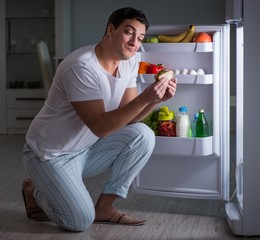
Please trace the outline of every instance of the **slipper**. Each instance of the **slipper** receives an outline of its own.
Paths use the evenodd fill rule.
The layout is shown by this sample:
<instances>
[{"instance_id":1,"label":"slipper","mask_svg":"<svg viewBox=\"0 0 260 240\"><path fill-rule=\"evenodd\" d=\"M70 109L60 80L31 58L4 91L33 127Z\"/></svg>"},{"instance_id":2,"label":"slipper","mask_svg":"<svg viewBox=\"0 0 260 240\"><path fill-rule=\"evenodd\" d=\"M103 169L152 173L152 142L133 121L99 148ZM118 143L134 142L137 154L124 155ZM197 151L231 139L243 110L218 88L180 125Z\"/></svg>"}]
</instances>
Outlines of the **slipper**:
<instances>
[{"instance_id":1,"label":"slipper","mask_svg":"<svg viewBox=\"0 0 260 240\"><path fill-rule=\"evenodd\" d=\"M143 220L137 219L135 218L122 213L118 211L112 215L112 216L110 220L95 220L94 223L97 224L105 224L118 225L122 225L137 226L144 225L146 221L147 220Z\"/></svg>"},{"instance_id":2,"label":"slipper","mask_svg":"<svg viewBox=\"0 0 260 240\"><path fill-rule=\"evenodd\" d=\"M27 205L27 199L31 197L32 198L33 198L32 191L32 188L34 188L33 183L29 180L25 180L23 184L22 193L27 217L31 219L31 220L40 221L48 221L50 220L44 211L38 206L37 206L36 202L34 207L31 207ZM34 201L35 201L34 199L31 200Z\"/></svg>"}]
</instances>

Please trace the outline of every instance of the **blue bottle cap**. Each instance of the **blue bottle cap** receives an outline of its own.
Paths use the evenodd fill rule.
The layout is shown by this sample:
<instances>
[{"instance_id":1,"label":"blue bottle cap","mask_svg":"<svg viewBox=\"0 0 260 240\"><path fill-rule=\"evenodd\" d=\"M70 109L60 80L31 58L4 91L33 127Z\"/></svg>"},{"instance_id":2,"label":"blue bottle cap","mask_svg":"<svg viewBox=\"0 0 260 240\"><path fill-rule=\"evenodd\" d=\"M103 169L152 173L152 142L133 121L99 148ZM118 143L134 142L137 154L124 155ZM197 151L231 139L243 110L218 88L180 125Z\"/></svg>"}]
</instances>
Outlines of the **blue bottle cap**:
<instances>
[{"instance_id":1,"label":"blue bottle cap","mask_svg":"<svg viewBox=\"0 0 260 240\"><path fill-rule=\"evenodd\" d=\"M181 112L187 112L187 107L180 107L179 110Z\"/></svg>"}]
</instances>

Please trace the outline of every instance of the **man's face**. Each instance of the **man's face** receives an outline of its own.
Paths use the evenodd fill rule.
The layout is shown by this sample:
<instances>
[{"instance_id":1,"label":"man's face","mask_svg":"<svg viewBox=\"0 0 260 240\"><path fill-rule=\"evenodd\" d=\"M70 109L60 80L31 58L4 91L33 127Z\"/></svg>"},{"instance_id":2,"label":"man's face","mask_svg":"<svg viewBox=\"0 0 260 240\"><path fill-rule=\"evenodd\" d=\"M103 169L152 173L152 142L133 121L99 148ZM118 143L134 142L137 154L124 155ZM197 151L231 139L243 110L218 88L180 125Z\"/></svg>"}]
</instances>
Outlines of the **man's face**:
<instances>
[{"instance_id":1,"label":"man's face","mask_svg":"<svg viewBox=\"0 0 260 240\"><path fill-rule=\"evenodd\" d=\"M119 60L124 60L128 59L134 55L135 55L139 48L144 37L146 31L145 29L145 25L136 20L127 19L129 20L125 20L116 30L112 25L111 28L111 38L116 51L116 53L118 56Z\"/></svg>"}]
</instances>

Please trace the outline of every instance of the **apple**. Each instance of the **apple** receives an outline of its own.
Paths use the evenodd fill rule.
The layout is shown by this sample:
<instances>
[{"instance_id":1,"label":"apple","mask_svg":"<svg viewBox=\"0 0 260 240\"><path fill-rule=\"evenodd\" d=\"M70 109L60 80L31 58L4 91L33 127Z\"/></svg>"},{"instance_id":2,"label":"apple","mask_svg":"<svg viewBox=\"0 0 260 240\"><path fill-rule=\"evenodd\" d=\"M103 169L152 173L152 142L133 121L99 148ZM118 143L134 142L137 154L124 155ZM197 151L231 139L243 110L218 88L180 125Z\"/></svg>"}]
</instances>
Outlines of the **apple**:
<instances>
[{"instance_id":1,"label":"apple","mask_svg":"<svg viewBox=\"0 0 260 240\"><path fill-rule=\"evenodd\" d=\"M149 43L158 43L159 41L160 40L156 37L150 37L152 38L148 38L146 42Z\"/></svg>"}]
</instances>

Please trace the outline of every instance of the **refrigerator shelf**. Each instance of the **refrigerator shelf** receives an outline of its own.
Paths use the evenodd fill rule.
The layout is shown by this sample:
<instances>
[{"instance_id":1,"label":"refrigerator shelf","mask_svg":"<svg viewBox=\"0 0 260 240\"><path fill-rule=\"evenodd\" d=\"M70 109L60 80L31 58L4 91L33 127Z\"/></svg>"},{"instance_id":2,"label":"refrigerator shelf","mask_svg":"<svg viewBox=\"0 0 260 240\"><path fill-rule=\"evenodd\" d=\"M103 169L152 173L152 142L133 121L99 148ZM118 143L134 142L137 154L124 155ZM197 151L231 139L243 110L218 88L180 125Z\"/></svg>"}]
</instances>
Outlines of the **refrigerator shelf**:
<instances>
[{"instance_id":1,"label":"refrigerator shelf","mask_svg":"<svg viewBox=\"0 0 260 240\"><path fill-rule=\"evenodd\" d=\"M213 153L213 137L211 136L203 138L188 138L172 137L168 137L156 136L156 142L155 147L153 152L154 154L165 155L186 155L201 156L205 156L212 155Z\"/></svg>"},{"instance_id":2,"label":"refrigerator shelf","mask_svg":"<svg viewBox=\"0 0 260 240\"><path fill-rule=\"evenodd\" d=\"M188 75L190 74L185 75L179 74L180 75L175 75L179 84L213 84L213 76L212 74L198 75ZM138 82L143 83L152 83L156 80L154 78L154 74L139 74L138 78Z\"/></svg>"},{"instance_id":3,"label":"refrigerator shelf","mask_svg":"<svg viewBox=\"0 0 260 240\"><path fill-rule=\"evenodd\" d=\"M212 42L209 42L205 43L142 43L141 48L140 47L141 52L213 52L213 44Z\"/></svg>"}]
</instances>

